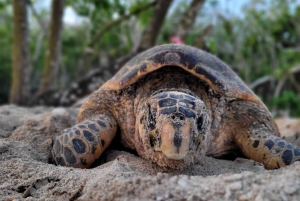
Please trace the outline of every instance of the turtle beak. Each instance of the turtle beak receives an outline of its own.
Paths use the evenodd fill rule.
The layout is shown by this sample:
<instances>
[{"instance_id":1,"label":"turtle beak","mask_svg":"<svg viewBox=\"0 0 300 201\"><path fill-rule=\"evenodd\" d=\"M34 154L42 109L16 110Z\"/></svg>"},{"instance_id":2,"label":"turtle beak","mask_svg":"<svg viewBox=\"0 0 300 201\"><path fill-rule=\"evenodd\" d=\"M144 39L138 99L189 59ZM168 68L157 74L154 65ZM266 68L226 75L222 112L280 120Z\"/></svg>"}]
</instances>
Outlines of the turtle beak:
<instances>
[{"instance_id":1,"label":"turtle beak","mask_svg":"<svg viewBox=\"0 0 300 201\"><path fill-rule=\"evenodd\" d=\"M184 124L177 122L167 122L163 125L161 135L161 150L166 157L172 159L176 160L180 160L185 158L189 151L190 133L190 123L187 119Z\"/></svg>"}]
</instances>

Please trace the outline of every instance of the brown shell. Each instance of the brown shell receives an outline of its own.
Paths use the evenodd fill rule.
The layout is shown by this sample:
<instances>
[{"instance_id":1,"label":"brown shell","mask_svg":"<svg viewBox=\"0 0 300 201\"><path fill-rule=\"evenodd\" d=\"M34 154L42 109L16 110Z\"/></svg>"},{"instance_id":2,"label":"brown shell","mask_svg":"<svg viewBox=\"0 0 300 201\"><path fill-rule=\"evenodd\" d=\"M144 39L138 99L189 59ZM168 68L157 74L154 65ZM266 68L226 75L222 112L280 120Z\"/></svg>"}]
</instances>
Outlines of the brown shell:
<instances>
[{"instance_id":1,"label":"brown shell","mask_svg":"<svg viewBox=\"0 0 300 201\"><path fill-rule=\"evenodd\" d=\"M157 46L140 54L132 59L113 77L104 84L99 90L118 90L123 89L134 83L140 78L148 74L165 66L176 66L181 68L205 81L210 85L212 89L217 91L227 97L237 98L250 101L261 105L265 105L261 101L245 84L235 73L233 70L220 60L214 56L202 50L193 47L182 45L169 44L165 45Z\"/></svg>"}]
</instances>

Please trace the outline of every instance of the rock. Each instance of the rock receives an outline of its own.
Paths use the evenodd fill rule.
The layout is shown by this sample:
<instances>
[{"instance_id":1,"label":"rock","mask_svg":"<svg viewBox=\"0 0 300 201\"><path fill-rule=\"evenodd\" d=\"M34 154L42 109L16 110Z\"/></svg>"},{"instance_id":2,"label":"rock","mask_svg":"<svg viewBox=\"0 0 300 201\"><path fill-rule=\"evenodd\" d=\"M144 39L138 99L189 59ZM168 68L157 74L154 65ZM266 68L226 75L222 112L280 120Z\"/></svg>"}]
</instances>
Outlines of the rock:
<instances>
[{"instance_id":1,"label":"rock","mask_svg":"<svg viewBox=\"0 0 300 201\"><path fill-rule=\"evenodd\" d=\"M291 142L299 147L300 147L300 119L284 118L280 118L275 120L276 123L280 132L280 137L288 141L289 142Z\"/></svg>"}]
</instances>

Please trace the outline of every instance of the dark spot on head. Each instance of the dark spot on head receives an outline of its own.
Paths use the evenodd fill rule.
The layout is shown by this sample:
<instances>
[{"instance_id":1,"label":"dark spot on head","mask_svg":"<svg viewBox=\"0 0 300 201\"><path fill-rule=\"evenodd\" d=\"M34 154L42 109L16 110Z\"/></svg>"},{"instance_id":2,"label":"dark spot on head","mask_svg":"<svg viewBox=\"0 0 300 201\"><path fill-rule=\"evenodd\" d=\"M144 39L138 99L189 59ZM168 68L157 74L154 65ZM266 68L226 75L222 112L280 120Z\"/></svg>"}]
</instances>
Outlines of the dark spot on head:
<instances>
[{"instance_id":1,"label":"dark spot on head","mask_svg":"<svg viewBox=\"0 0 300 201\"><path fill-rule=\"evenodd\" d=\"M267 146L269 150L271 150L275 143L271 140L267 140L269 141L265 142L265 146Z\"/></svg>"},{"instance_id":2,"label":"dark spot on head","mask_svg":"<svg viewBox=\"0 0 300 201\"><path fill-rule=\"evenodd\" d=\"M113 127L111 123L109 123L109 126L112 128Z\"/></svg>"},{"instance_id":3,"label":"dark spot on head","mask_svg":"<svg viewBox=\"0 0 300 201\"><path fill-rule=\"evenodd\" d=\"M72 138L73 136L73 132L70 132L69 137Z\"/></svg>"},{"instance_id":4,"label":"dark spot on head","mask_svg":"<svg viewBox=\"0 0 300 201\"><path fill-rule=\"evenodd\" d=\"M169 108L166 108L160 111L160 114L170 114L176 112L177 108L178 107L173 107Z\"/></svg>"},{"instance_id":5,"label":"dark spot on head","mask_svg":"<svg viewBox=\"0 0 300 201\"><path fill-rule=\"evenodd\" d=\"M155 143L156 145L156 140L154 136L152 135L150 135L149 138L151 147L154 147Z\"/></svg>"},{"instance_id":6,"label":"dark spot on head","mask_svg":"<svg viewBox=\"0 0 300 201\"><path fill-rule=\"evenodd\" d=\"M89 123L88 128L92 130L92 131L99 132L99 129L96 128L95 124L90 124Z\"/></svg>"},{"instance_id":7,"label":"dark spot on head","mask_svg":"<svg viewBox=\"0 0 300 201\"><path fill-rule=\"evenodd\" d=\"M75 133L78 137L80 134L80 130L76 130Z\"/></svg>"},{"instance_id":8,"label":"dark spot on head","mask_svg":"<svg viewBox=\"0 0 300 201\"><path fill-rule=\"evenodd\" d=\"M282 155L282 159L283 161L286 165L290 165L293 159L293 154L291 150L285 150Z\"/></svg>"},{"instance_id":9,"label":"dark spot on head","mask_svg":"<svg viewBox=\"0 0 300 201\"><path fill-rule=\"evenodd\" d=\"M72 140L73 147L76 152L80 154L85 153L86 146L85 145L80 139L76 139L76 138Z\"/></svg>"},{"instance_id":10,"label":"dark spot on head","mask_svg":"<svg viewBox=\"0 0 300 201\"><path fill-rule=\"evenodd\" d=\"M263 137L264 139L268 137L264 135Z\"/></svg>"},{"instance_id":11,"label":"dark spot on head","mask_svg":"<svg viewBox=\"0 0 300 201\"><path fill-rule=\"evenodd\" d=\"M102 127L106 127L106 124L102 121L98 120L97 123Z\"/></svg>"},{"instance_id":12,"label":"dark spot on head","mask_svg":"<svg viewBox=\"0 0 300 201\"><path fill-rule=\"evenodd\" d=\"M56 157L56 161L57 165L66 166L64 159L61 157Z\"/></svg>"},{"instance_id":13,"label":"dark spot on head","mask_svg":"<svg viewBox=\"0 0 300 201\"><path fill-rule=\"evenodd\" d=\"M64 147L64 153L65 159L67 163L72 164L76 163L76 158L72 151L67 147Z\"/></svg>"},{"instance_id":14,"label":"dark spot on head","mask_svg":"<svg viewBox=\"0 0 300 201\"><path fill-rule=\"evenodd\" d=\"M63 143L66 144L67 144L69 139L67 134L64 135Z\"/></svg>"},{"instance_id":15,"label":"dark spot on head","mask_svg":"<svg viewBox=\"0 0 300 201\"><path fill-rule=\"evenodd\" d=\"M68 129L64 132L66 133L70 133L71 131L71 129Z\"/></svg>"},{"instance_id":16,"label":"dark spot on head","mask_svg":"<svg viewBox=\"0 0 300 201\"><path fill-rule=\"evenodd\" d=\"M285 146L285 142L283 141L278 142L277 144L280 148L284 148Z\"/></svg>"},{"instance_id":17,"label":"dark spot on head","mask_svg":"<svg viewBox=\"0 0 300 201\"><path fill-rule=\"evenodd\" d=\"M101 140L101 146L104 147L105 146L105 142L102 138Z\"/></svg>"},{"instance_id":18,"label":"dark spot on head","mask_svg":"<svg viewBox=\"0 0 300 201\"><path fill-rule=\"evenodd\" d=\"M290 128L291 125L289 124L285 126L287 127L285 128Z\"/></svg>"},{"instance_id":19,"label":"dark spot on head","mask_svg":"<svg viewBox=\"0 0 300 201\"><path fill-rule=\"evenodd\" d=\"M147 65L148 64L144 63L139 67L141 73L142 72L146 72L147 66Z\"/></svg>"},{"instance_id":20,"label":"dark spot on head","mask_svg":"<svg viewBox=\"0 0 300 201\"><path fill-rule=\"evenodd\" d=\"M178 150L180 148L182 141L182 136L181 136L178 128L175 129L174 140L174 144L177 148Z\"/></svg>"},{"instance_id":21,"label":"dark spot on head","mask_svg":"<svg viewBox=\"0 0 300 201\"><path fill-rule=\"evenodd\" d=\"M300 156L300 149L299 148L295 148L297 149L294 149L294 152L295 156Z\"/></svg>"},{"instance_id":22,"label":"dark spot on head","mask_svg":"<svg viewBox=\"0 0 300 201\"><path fill-rule=\"evenodd\" d=\"M53 150L54 148L54 151L56 154L60 153L61 149L61 145L59 141L60 140L55 140Z\"/></svg>"},{"instance_id":23,"label":"dark spot on head","mask_svg":"<svg viewBox=\"0 0 300 201\"><path fill-rule=\"evenodd\" d=\"M177 122L178 121L182 121L186 118L185 117L182 113L176 112L177 113L173 113L171 116L171 118ZM178 124L179 126L181 125L179 124Z\"/></svg>"},{"instance_id":24,"label":"dark spot on head","mask_svg":"<svg viewBox=\"0 0 300 201\"><path fill-rule=\"evenodd\" d=\"M150 105L148 105L148 115L147 113L148 121L148 125L150 130L152 130L156 128L156 123L155 119L152 114L151 111Z\"/></svg>"},{"instance_id":25,"label":"dark spot on head","mask_svg":"<svg viewBox=\"0 0 300 201\"><path fill-rule=\"evenodd\" d=\"M204 120L203 113L197 120L197 128L199 132L201 132L203 128L203 124Z\"/></svg>"},{"instance_id":26,"label":"dark spot on head","mask_svg":"<svg viewBox=\"0 0 300 201\"><path fill-rule=\"evenodd\" d=\"M177 102L176 100L172 99L164 99L159 101L158 102L159 106L162 107L171 106L175 106Z\"/></svg>"},{"instance_id":27,"label":"dark spot on head","mask_svg":"<svg viewBox=\"0 0 300 201\"><path fill-rule=\"evenodd\" d=\"M260 141L259 140L255 140L253 144L253 148L257 148L259 145Z\"/></svg>"},{"instance_id":28,"label":"dark spot on head","mask_svg":"<svg viewBox=\"0 0 300 201\"><path fill-rule=\"evenodd\" d=\"M294 147L290 144L288 144L287 147L287 149L292 149Z\"/></svg>"},{"instance_id":29,"label":"dark spot on head","mask_svg":"<svg viewBox=\"0 0 300 201\"><path fill-rule=\"evenodd\" d=\"M83 129L83 134L86 139L91 142L93 142L95 140L94 137L91 132L84 130Z\"/></svg>"},{"instance_id":30,"label":"dark spot on head","mask_svg":"<svg viewBox=\"0 0 300 201\"><path fill-rule=\"evenodd\" d=\"M81 129L83 129L87 127L84 125L81 125L77 126Z\"/></svg>"},{"instance_id":31,"label":"dark spot on head","mask_svg":"<svg viewBox=\"0 0 300 201\"><path fill-rule=\"evenodd\" d=\"M179 106L179 111L185 115L185 116L189 118L194 117L195 117L195 116L194 112L193 112L186 108L180 107Z\"/></svg>"}]
</instances>

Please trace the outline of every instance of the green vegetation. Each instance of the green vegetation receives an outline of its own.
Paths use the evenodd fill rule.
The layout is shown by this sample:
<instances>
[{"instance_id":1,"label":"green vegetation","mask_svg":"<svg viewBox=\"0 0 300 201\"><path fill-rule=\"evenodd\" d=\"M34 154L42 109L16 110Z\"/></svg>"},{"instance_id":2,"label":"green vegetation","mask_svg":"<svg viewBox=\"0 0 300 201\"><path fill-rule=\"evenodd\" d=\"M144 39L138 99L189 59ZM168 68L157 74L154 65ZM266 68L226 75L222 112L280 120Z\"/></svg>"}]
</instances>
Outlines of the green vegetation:
<instances>
[{"instance_id":1,"label":"green vegetation","mask_svg":"<svg viewBox=\"0 0 300 201\"><path fill-rule=\"evenodd\" d=\"M233 68L246 83L250 85L259 79L267 75L274 78L252 88L261 97L271 110L277 109L288 110L292 116L300 116L300 100L297 87L300 83L300 73L291 73L294 81L292 85L286 75L292 72L292 68L300 66L300 8L299 1L289 0L252 0L243 9L241 14L237 16L220 9L219 1L207 0L198 15L196 20L187 37L183 39L186 44L197 46L216 55ZM89 46L95 35L108 24L152 1L148 0L136 0L127 2L118 0L78 0L66 2L66 6L71 6L80 17L84 18L83 22L76 25L64 24L62 35L62 51L60 67L58 72L57 87L62 88L67 86L82 75L88 73L90 69L102 67L105 62L114 60L129 53L137 46L142 33L149 23L154 7L150 7L139 13L104 31L100 38ZM0 0L0 78L1 82L0 95L0 104L8 103L12 67L11 55L12 49L13 15L10 1ZM31 60L33 68L31 86L32 93L37 91L45 61L46 37L42 38L39 51L36 58L37 45L43 29L39 24L37 18L30 14L30 44ZM157 44L170 43L170 37L174 35L183 14L189 6L189 2L179 0L173 2L173 7L169 11L158 37ZM37 10L39 19L48 27L50 16L50 10ZM282 79L287 79L279 90L278 85ZM204 41L203 45L198 44L199 38ZM111 69L112 73L116 69Z\"/></svg>"}]
</instances>

